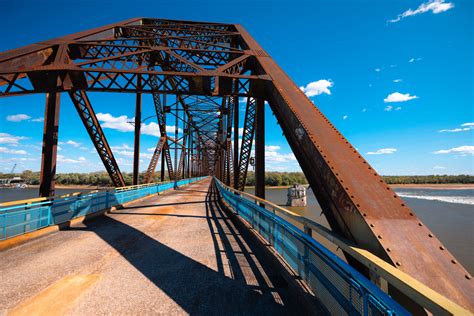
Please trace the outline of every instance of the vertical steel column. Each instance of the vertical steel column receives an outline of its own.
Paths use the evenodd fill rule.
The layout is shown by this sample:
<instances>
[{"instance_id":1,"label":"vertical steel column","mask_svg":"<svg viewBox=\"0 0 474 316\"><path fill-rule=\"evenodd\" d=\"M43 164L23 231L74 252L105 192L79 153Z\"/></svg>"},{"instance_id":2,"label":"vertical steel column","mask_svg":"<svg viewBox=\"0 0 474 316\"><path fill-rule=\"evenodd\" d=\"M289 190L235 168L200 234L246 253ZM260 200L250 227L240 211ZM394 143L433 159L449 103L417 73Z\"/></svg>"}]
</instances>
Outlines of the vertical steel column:
<instances>
[{"instance_id":1,"label":"vertical steel column","mask_svg":"<svg viewBox=\"0 0 474 316\"><path fill-rule=\"evenodd\" d=\"M140 92L137 92L136 95L135 118L134 142L134 149L133 172L133 185L139 184L139 166L140 144L140 140L141 118L141 100L142 100ZM141 77L142 76L138 75L137 80L137 87L139 88L141 85Z\"/></svg>"},{"instance_id":2,"label":"vertical steel column","mask_svg":"<svg viewBox=\"0 0 474 316\"><path fill-rule=\"evenodd\" d=\"M56 166L57 152L58 130L60 107L60 93L52 92L46 94L46 100L44 120L44 127L42 151L42 157L39 196L44 197L54 196L55 192L55 180Z\"/></svg>"},{"instance_id":3,"label":"vertical steel column","mask_svg":"<svg viewBox=\"0 0 474 316\"><path fill-rule=\"evenodd\" d=\"M186 177L189 178L191 177L192 159L192 154L193 138L193 134L191 126L190 125L188 147L187 166L187 173Z\"/></svg>"},{"instance_id":4,"label":"vertical steel column","mask_svg":"<svg viewBox=\"0 0 474 316\"><path fill-rule=\"evenodd\" d=\"M238 142L239 138L239 102L238 97L232 97L234 98L233 103L234 109L233 113L234 117L233 119L234 133L234 148L233 152L234 156L233 161L234 166L233 171L234 171L234 175L233 179L234 179L233 187L236 189L238 188L239 174L239 146Z\"/></svg>"},{"instance_id":5,"label":"vertical steel column","mask_svg":"<svg viewBox=\"0 0 474 316\"><path fill-rule=\"evenodd\" d=\"M265 105L263 99L256 99L256 117L255 152L255 195L261 198L265 198L265 133Z\"/></svg>"},{"instance_id":6,"label":"vertical steel column","mask_svg":"<svg viewBox=\"0 0 474 316\"><path fill-rule=\"evenodd\" d=\"M165 178L165 156L162 152L161 159L161 171L160 178L161 182L163 182ZM164 146L167 146L165 142Z\"/></svg>"}]
</instances>

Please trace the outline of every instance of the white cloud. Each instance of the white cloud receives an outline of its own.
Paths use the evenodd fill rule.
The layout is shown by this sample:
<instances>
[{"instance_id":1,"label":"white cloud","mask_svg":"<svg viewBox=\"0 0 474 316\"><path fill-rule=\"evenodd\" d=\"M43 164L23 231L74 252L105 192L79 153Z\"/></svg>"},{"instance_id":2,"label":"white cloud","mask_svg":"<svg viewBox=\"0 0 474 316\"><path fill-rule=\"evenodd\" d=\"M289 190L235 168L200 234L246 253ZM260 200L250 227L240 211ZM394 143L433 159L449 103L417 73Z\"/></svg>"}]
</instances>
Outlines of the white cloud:
<instances>
[{"instance_id":1,"label":"white cloud","mask_svg":"<svg viewBox=\"0 0 474 316\"><path fill-rule=\"evenodd\" d=\"M453 133L467 131L474 130L474 123L468 122L469 123L464 123L460 125L462 126L457 128L451 129L445 129L439 130L440 133L447 132Z\"/></svg>"},{"instance_id":2,"label":"white cloud","mask_svg":"<svg viewBox=\"0 0 474 316\"><path fill-rule=\"evenodd\" d=\"M407 17L425 13L430 11L434 14L438 14L446 11L453 8L454 4L451 2L445 2L445 0L431 0L421 4L416 10L409 9L404 12L400 14L394 19L387 21L391 23L400 21L402 19Z\"/></svg>"},{"instance_id":3,"label":"white cloud","mask_svg":"<svg viewBox=\"0 0 474 316\"><path fill-rule=\"evenodd\" d=\"M332 92L328 89L332 87L333 87L334 83L330 80L323 79L307 84L306 87L302 86L299 88L309 97L310 97L323 94L324 93L330 95L331 93Z\"/></svg>"},{"instance_id":4,"label":"white cloud","mask_svg":"<svg viewBox=\"0 0 474 316\"><path fill-rule=\"evenodd\" d=\"M402 109L402 107L398 106L399 107L394 107L390 105L387 105L384 109L384 111L390 111L395 110L393 111L398 111Z\"/></svg>"},{"instance_id":5,"label":"white cloud","mask_svg":"<svg viewBox=\"0 0 474 316\"><path fill-rule=\"evenodd\" d=\"M265 151L276 151L280 150L280 146L272 145L268 146L265 146Z\"/></svg>"},{"instance_id":6,"label":"white cloud","mask_svg":"<svg viewBox=\"0 0 474 316\"><path fill-rule=\"evenodd\" d=\"M404 94L398 92L394 92L394 93L389 94L384 100L385 103L398 102L405 102L413 99L417 99L418 98L417 96L413 96L408 93Z\"/></svg>"},{"instance_id":7,"label":"white cloud","mask_svg":"<svg viewBox=\"0 0 474 316\"><path fill-rule=\"evenodd\" d=\"M379 68L375 68L374 70L375 72L379 72L382 70Z\"/></svg>"},{"instance_id":8,"label":"white cloud","mask_svg":"<svg viewBox=\"0 0 474 316\"><path fill-rule=\"evenodd\" d=\"M19 140L26 139L27 139L27 137L19 136L12 135L7 133L0 133L0 144L8 144L17 145L19 144Z\"/></svg>"},{"instance_id":9,"label":"white cloud","mask_svg":"<svg viewBox=\"0 0 474 316\"><path fill-rule=\"evenodd\" d=\"M17 114L15 115L10 115L6 117L6 120L9 121L14 122L18 122L30 119L31 117L31 116L24 114Z\"/></svg>"},{"instance_id":10,"label":"white cloud","mask_svg":"<svg viewBox=\"0 0 474 316\"><path fill-rule=\"evenodd\" d=\"M31 119L32 122L43 122L44 120L44 118L43 117L39 117L37 118Z\"/></svg>"},{"instance_id":11,"label":"white cloud","mask_svg":"<svg viewBox=\"0 0 474 316\"><path fill-rule=\"evenodd\" d=\"M267 170L276 171L287 171L291 170L295 171L300 170L299 166L297 162L296 158L293 153L280 153L281 147L276 145L269 145L265 147L265 161ZM252 151L252 155L254 155L254 151Z\"/></svg>"},{"instance_id":12,"label":"white cloud","mask_svg":"<svg viewBox=\"0 0 474 316\"><path fill-rule=\"evenodd\" d=\"M449 149L439 150L432 153L436 154L442 154L457 153L463 155L474 155L474 146L470 146L467 145L463 146L462 146Z\"/></svg>"},{"instance_id":13,"label":"white cloud","mask_svg":"<svg viewBox=\"0 0 474 316\"><path fill-rule=\"evenodd\" d=\"M442 169L446 169L446 167L442 166L434 166L433 169L441 170Z\"/></svg>"},{"instance_id":14,"label":"white cloud","mask_svg":"<svg viewBox=\"0 0 474 316\"><path fill-rule=\"evenodd\" d=\"M394 79L393 82L396 83L402 82L402 79Z\"/></svg>"},{"instance_id":15,"label":"white cloud","mask_svg":"<svg viewBox=\"0 0 474 316\"><path fill-rule=\"evenodd\" d=\"M97 116L98 119L101 123L102 128L107 128L117 130L123 132L130 132L134 131L134 126L128 122L134 122L134 117L130 118L125 115L115 117L109 113L98 113ZM147 124L143 122L141 128L141 133L145 135L160 137L159 127L156 122L152 122ZM166 126L167 133L174 133L175 126ZM178 128L178 133L182 133L182 128Z\"/></svg>"},{"instance_id":16,"label":"white cloud","mask_svg":"<svg viewBox=\"0 0 474 316\"><path fill-rule=\"evenodd\" d=\"M116 150L115 149L114 154L119 155L121 155L127 157L133 157L134 154L133 151L125 150Z\"/></svg>"},{"instance_id":17,"label":"white cloud","mask_svg":"<svg viewBox=\"0 0 474 316\"><path fill-rule=\"evenodd\" d=\"M85 163L88 160L84 157L78 157L77 159L67 158L65 156L61 155L57 155L57 161L62 163L66 163L81 164Z\"/></svg>"},{"instance_id":18,"label":"white cloud","mask_svg":"<svg viewBox=\"0 0 474 316\"><path fill-rule=\"evenodd\" d=\"M345 120L349 117L346 115L345 114L342 118L344 119L342 120Z\"/></svg>"},{"instance_id":19,"label":"white cloud","mask_svg":"<svg viewBox=\"0 0 474 316\"><path fill-rule=\"evenodd\" d=\"M367 152L367 155L375 155L388 154L392 154L398 151L394 148L383 148L375 151L369 152Z\"/></svg>"},{"instance_id":20,"label":"white cloud","mask_svg":"<svg viewBox=\"0 0 474 316\"><path fill-rule=\"evenodd\" d=\"M28 153L24 150L15 150L5 147L0 147L0 153L9 154L16 154L25 155Z\"/></svg>"},{"instance_id":21,"label":"white cloud","mask_svg":"<svg viewBox=\"0 0 474 316\"><path fill-rule=\"evenodd\" d=\"M77 142L70 140L69 140L64 143L72 146L76 148L80 146L82 144Z\"/></svg>"},{"instance_id":22,"label":"white cloud","mask_svg":"<svg viewBox=\"0 0 474 316\"><path fill-rule=\"evenodd\" d=\"M123 143L125 144L123 144L119 146L111 146L111 149L114 150L133 150L133 148L127 144Z\"/></svg>"},{"instance_id":23,"label":"white cloud","mask_svg":"<svg viewBox=\"0 0 474 316\"><path fill-rule=\"evenodd\" d=\"M420 61L423 59L419 57L417 58L413 58L409 59L409 61L407 62L412 63L416 61Z\"/></svg>"},{"instance_id":24,"label":"white cloud","mask_svg":"<svg viewBox=\"0 0 474 316\"><path fill-rule=\"evenodd\" d=\"M360 111L365 112L368 110L365 108L364 108Z\"/></svg>"}]
</instances>

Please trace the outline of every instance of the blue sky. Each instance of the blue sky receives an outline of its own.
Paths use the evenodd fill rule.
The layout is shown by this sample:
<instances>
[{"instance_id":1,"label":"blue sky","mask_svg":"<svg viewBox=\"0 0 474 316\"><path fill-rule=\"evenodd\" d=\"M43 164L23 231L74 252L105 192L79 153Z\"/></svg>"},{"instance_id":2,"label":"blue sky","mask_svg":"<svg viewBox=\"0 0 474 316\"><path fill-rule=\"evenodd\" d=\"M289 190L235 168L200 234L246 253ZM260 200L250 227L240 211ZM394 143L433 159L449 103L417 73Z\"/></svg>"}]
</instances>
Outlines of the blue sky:
<instances>
[{"instance_id":1,"label":"blue sky","mask_svg":"<svg viewBox=\"0 0 474 316\"><path fill-rule=\"evenodd\" d=\"M244 26L376 169L383 175L412 174L474 174L474 125L473 2L468 0L352 1L244 1L236 2L214 1L117 1L81 1L81 5L58 1L8 1L1 6L0 19L9 31L3 32L0 51L7 50L137 16L239 23ZM39 170L45 95L0 98L0 172L7 172L18 162L17 170ZM133 141L132 126L126 122L134 117L134 95L114 94L101 95L90 93L91 101L100 117L107 137L114 150L122 170L130 172ZM58 172L76 172L104 170L91 142L68 97L62 96L59 136L60 145ZM295 171L300 168L268 107L266 121L267 170ZM146 170L151 152L157 141L157 130L151 119L146 122L146 134L142 138L142 170ZM144 96L143 118L153 114L151 96Z\"/></svg>"}]
</instances>

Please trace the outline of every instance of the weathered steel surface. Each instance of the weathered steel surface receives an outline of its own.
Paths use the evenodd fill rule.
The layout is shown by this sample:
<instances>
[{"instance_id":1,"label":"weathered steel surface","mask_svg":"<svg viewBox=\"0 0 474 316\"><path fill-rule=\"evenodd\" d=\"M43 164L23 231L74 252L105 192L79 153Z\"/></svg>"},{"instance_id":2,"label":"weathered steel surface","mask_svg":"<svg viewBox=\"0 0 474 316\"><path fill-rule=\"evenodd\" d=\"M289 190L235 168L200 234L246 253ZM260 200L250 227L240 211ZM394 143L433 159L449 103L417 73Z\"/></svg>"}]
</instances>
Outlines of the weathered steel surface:
<instances>
[{"instance_id":1,"label":"weathered steel surface","mask_svg":"<svg viewBox=\"0 0 474 316\"><path fill-rule=\"evenodd\" d=\"M160 157L162 151L165 144L165 139L164 137L160 137L149 164L149 166L145 175L144 182L147 183L153 182L154 175L158 161Z\"/></svg>"},{"instance_id":2,"label":"weathered steel surface","mask_svg":"<svg viewBox=\"0 0 474 316\"><path fill-rule=\"evenodd\" d=\"M0 96L20 95L46 92L52 95L64 91L69 92L114 184L119 186L123 185L123 179L86 95L86 91L148 93L153 95L158 124L163 141L162 178L166 161L170 178L191 174L195 176L217 172L220 179L230 183L234 169L234 188L243 189L252 150L254 130L260 135L265 134L262 124L255 125L256 100L268 101L333 230L351 240L463 306L474 309L472 280L467 272L432 233L388 186L373 169L273 60L240 25L138 18L32 45L0 54ZM175 115L176 127L181 121L186 131L174 140L175 148L183 141L188 154L173 166L166 131L166 115ZM54 188L54 144L45 136L43 155L44 162L42 184L45 194ZM246 97L248 102L239 160L239 97ZM257 168L260 196L262 192L263 157L262 152L264 144L257 135ZM54 130L54 120L47 113L45 124L49 136ZM168 104L160 102L168 94L175 95ZM232 126L234 130L232 154L230 139ZM138 157L138 145L134 157ZM156 167L158 156L153 163Z\"/></svg>"},{"instance_id":3,"label":"weathered steel surface","mask_svg":"<svg viewBox=\"0 0 474 316\"><path fill-rule=\"evenodd\" d=\"M256 102L255 125L255 195L261 198L265 198L265 128L265 105L263 99L257 99Z\"/></svg>"},{"instance_id":4,"label":"weathered steel surface","mask_svg":"<svg viewBox=\"0 0 474 316\"><path fill-rule=\"evenodd\" d=\"M55 179L57 156L58 130L59 126L60 100L60 93L48 93L46 97L46 102L44 120L43 145L42 152L41 173L39 193L40 197L45 197L54 196L55 192Z\"/></svg>"},{"instance_id":5,"label":"weathered steel surface","mask_svg":"<svg viewBox=\"0 0 474 316\"><path fill-rule=\"evenodd\" d=\"M235 25L244 41L255 54L259 63L271 79L266 86L267 97L271 107L277 118L293 151L305 174L331 226L334 230L396 266L400 269L463 306L474 309L472 280L468 273L453 256L394 191L385 182L325 116L317 108L288 76L240 25Z\"/></svg>"},{"instance_id":6,"label":"weathered steel surface","mask_svg":"<svg viewBox=\"0 0 474 316\"><path fill-rule=\"evenodd\" d=\"M244 124L243 131L242 141L240 151L239 163L238 170L239 168L238 183L238 189L242 191L244 190L250 158L254 136L255 124L256 102L256 98L248 98L247 101L246 111Z\"/></svg>"},{"instance_id":7,"label":"weathered steel surface","mask_svg":"<svg viewBox=\"0 0 474 316\"><path fill-rule=\"evenodd\" d=\"M68 92L72 101L100 157L115 187L120 187L125 186L125 182L106 138L85 91L80 90Z\"/></svg>"}]
</instances>

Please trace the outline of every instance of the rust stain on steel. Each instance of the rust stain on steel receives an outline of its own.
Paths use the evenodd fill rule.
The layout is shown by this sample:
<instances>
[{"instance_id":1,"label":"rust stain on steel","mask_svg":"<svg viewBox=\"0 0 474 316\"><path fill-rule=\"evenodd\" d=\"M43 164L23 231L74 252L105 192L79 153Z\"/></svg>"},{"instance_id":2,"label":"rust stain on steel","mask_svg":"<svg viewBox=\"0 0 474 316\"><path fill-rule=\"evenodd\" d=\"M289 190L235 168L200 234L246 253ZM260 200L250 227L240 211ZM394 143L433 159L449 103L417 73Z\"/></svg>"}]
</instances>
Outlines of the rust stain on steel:
<instances>
[{"instance_id":1,"label":"rust stain on steel","mask_svg":"<svg viewBox=\"0 0 474 316\"><path fill-rule=\"evenodd\" d=\"M180 159L180 166L172 166L167 139L159 146L167 163L170 177L174 178L174 170L185 175L194 170L194 175L212 174L229 183L231 169L234 169L234 185L242 186L245 182L255 127L255 99L268 101L333 230L382 258L437 291L463 306L474 311L473 286L469 274L433 234L389 187L357 151L241 25L142 18L136 18L35 44L0 54L0 96L25 95L31 93L69 93L115 185L123 185L123 178L85 92L125 92L153 94L161 135L166 137L166 113L173 113L186 124L182 142L194 146L189 151L192 157ZM238 126L239 116L238 97L248 97L244 140L239 158L238 129L234 129L234 148L230 147L231 125ZM175 105L165 104L166 94L177 95ZM225 106L224 98L232 98L233 114ZM153 172L159 157L156 150L149 174ZM52 173L44 185L54 189ZM48 150L47 156L55 156L54 150ZM165 175L163 161L161 175Z\"/></svg>"},{"instance_id":2,"label":"rust stain on steel","mask_svg":"<svg viewBox=\"0 0 474 316\"><path fill-rule=\"evenodd\" d=\"M279 121L291 146L328 218L330 224L333 229L361 245L437 291L468 308L473 309L474 305L472 294L474 289L468 273L462 265L453 263L454 257L410 209L383 180L347 140L270 57L262 57L258 54L257 58L260 64L272 80L267 86L268 100ZM240 25L236 26L247 45L255 51L261 50L260 46ZM295 129L301 129L304 133L298 133Z\"/></svg>"}]
</instances>

